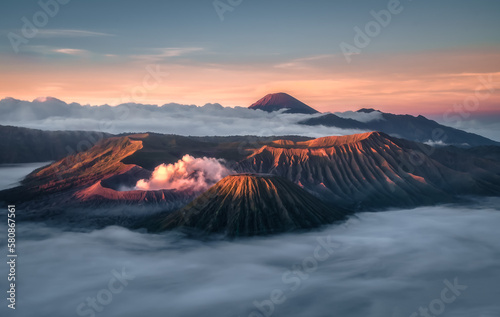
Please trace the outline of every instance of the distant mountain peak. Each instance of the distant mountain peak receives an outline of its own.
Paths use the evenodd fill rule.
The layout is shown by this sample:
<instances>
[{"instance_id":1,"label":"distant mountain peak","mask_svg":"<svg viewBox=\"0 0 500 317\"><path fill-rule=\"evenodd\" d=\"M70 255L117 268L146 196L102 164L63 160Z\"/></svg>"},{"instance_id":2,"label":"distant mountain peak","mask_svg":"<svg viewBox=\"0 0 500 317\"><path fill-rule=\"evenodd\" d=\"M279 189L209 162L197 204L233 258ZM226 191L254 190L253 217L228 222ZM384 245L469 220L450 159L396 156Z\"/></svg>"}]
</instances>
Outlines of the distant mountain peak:
<instances>
[{"instance_id":1,"label":"distant mountain peak","mask_svg":"<svg viewBox=\"0 0 500 317\"><path fill-rule=\"evenodd\" d=\"M378 110L371 108L364 108L360 109L356 112L361 113L370 113L378 111Z\"/></svg>"},{"instance_id":2,"label":"distant mountain peak","mask_svg":"<svg viewBox=\"0 0 500 317\"><path fill-rule=\"evenodd\" d=\"M286 93L279 93L269 94L259 100L255 103L250 106L249 109L260 110L271 112L283 109L289 109L285 112L290 113L294 113L313 114L318 113L318 111L309 106L290 95Z\"/></svg>"},{"instance_id":3,"label":"distant mountain peak","mask_svg":"<svg viewBox=\"0 0 500 317\"><path fill-rule=\"evenodd\" d=\"M53 97L47 96L42 96L34 99L33 102L42 102L42 103L50 101L54 101L58 102L65 103L65 102L59 99Z\"/></svg>"},{"instance_id":4,"label":"distant mountain peak","mask_svg":"<svg viewBox=\"0 0 500 317\"><path fill-rule=\"evenodd\" d=\"M1 100L0 101L21 101L12 97L6 97Z\"/></svg>"}]
</instances>

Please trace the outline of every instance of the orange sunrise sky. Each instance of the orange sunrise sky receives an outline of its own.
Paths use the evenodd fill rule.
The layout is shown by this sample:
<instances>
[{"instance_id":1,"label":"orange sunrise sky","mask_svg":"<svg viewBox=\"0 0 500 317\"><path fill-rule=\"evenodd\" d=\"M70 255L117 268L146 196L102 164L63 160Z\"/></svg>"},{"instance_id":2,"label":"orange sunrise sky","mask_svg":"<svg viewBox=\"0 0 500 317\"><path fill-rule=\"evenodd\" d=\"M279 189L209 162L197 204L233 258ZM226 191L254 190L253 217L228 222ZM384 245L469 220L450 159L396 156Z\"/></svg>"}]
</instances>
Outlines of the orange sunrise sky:
<instances>
[{"instance_id":1,"label":"orange sunrise sky","mask_svg":"<svg viewBox=\"0 0 500 317\"><path fill-rule=\"evenodd\" d=\"M103 3L97 13L92 6L76 2L67 4L46 26L37 30L36 36L21 43L12 43L12 33L22 35L23 23L19 17L29 17L40 9L37 5L12 5L11 14L1 19L0 28L4 34L0 47L0 96L28 100L43 96L52 96L68 102L96 105L130 102L161 105L167 103L194 104L219 103L225 106L248 106L268 93L286 92L322 112L354 110L364 107L375 108L386 112L416 114L439 114L474 101L477 94L481 96L479 105L470 105L479 113L498 113L500 102L500 41L498 33L499 21L493 11L462 1L455 1L453 8L441 2L434 7L435 15L429 15L428 7L420 3L404 4L364 49L346 58L341 43L355 44L357 26L361 29L374 18L370 11L385 10L388 1L377 1L356 6L346 1L335 3L317 1L308 6L297 2L284 7L282 3L268 4L263 12L261 5L245 2L220 19L210 2L202 3L197 8L175 0L161 10L152 10L129 1L122 1L121 12L131 12L125 20L113 13L113 3ZM158 69L163 75L153 83L148 76L148 67ZM469 17L471 10L481 12L481 19ZM457 32L459 26L468 32ZM92 24L86 17L92 17Z\"/></svg>"}]
</instances>

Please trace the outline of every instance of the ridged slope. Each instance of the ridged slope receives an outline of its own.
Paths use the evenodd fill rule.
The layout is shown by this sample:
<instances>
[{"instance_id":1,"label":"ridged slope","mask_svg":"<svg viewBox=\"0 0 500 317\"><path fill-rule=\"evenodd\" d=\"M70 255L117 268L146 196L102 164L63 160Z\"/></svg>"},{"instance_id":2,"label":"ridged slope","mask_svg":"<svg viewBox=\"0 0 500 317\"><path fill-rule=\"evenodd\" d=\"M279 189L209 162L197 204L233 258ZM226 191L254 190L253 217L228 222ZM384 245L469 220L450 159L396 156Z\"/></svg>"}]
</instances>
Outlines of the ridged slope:
<instances>
[{"instance_id":1,"label":"ridged slope","mask_svg":"<svg viewBox=\"0 0 500 317\"><path fill-rule=\"evenodd\" d=\"M347 136L328 137L305 141L294 139L262 142L260 148L253 148L244 136L238 143L233 139L226 142L186 137L154 135L134 135L105 139L89 150L69 157L32 173L22 182L22 186L0 192L0 201L20 203L43 197L55 204L62 200L78 204L82 201L74 193L80 193L82 199L102 202L119 203L122 199L127 204L136 201L138 205L148 201L157 202L156 192L142 196L134 194L130 196L108 190L118 191L124 187L133 187L139 179L148 178L153 168L162 163L173 163L187 153L197 157L206 156L226 159L232 170L245 173L269 173L284 177L336 205L357 210L377 210L390 207L412 207L454 201L462 195L500 195L500 164L496 158L496 147L466 150L451 148L433 148L422 144L391 137L383 133L372 132ZM99 182L103 189L95 187L84 190ZM165 194L166 202L170 202L170 196ZM164 203L162 196L158 202Z\"/></svg>"},{"instance_id":2,"label":"ridged slope","mask_svg":"<svg viewBox=\"0 0 500 317\"><path fill-rule=\"evenodd\" d=\"M77 154L71 155L42 169L35 171L22 182L32 190L46 193L57 192L72 188L92 185L101 180L113 175L120 174L128 171L135 166L133 165L122 164L122 160L142 148L142 141L138 139L142 136L137 134L137 138L127 137L113 137L100 142L89 150Z\"/></svg>"},{"instance_id":3,"label":"ridged slope","mask_svg":"<svg viewBox=\"0 0 500 317\"><path fill-rule=\"evenodd\" d=\"M239 163L240 170L250 170L257 173L271 173L281 176L310 190L320 193L322 197L342 206L362 209L395 206L416 206L439 202L452 201L457 194L500 194L500 179L498 163L479 162L478 158L471 159L467 166L458 167L439 157L439 151L427 146L394 138L380 132L372 132L349 136L323 138L294 144L277 142L256 150L246 159ZM433 151L434 155L428 155Z\"/></svg>"},{"instance_id":4,"label":"ridged slope","mask_svg":"<svg viewBox=\"0 0 500 317\"><path fill-rule=\"evenodd\" d=\"M272 175L259 175L241 174L226 177L219 182L184 208L168 216L162 223L162 229L187 228L196 229L205 233L221 233L231 237L238 236L247 236L276 233L316 227L343 219L347 214L344 210L330 208L321 201L298 186L280 177Z\"/></svg>"},{"instance_id":5,"label":"ridged slope","mask_svg":"<svg viewBox=\"0 0 500 317\"><path fill-rule=\"evenodd\" d=\"M75 196L80 202L91 202L97 205L102 204L114 204L118 203L129 204L148 204L167 205L171 202L181 201L186 199L189 195L183 192L179 193L173 190L153 190L149 191L137 190L120 191L103 186L101 180L99 182L76 193Z\"/></svg>"}]
</instances>

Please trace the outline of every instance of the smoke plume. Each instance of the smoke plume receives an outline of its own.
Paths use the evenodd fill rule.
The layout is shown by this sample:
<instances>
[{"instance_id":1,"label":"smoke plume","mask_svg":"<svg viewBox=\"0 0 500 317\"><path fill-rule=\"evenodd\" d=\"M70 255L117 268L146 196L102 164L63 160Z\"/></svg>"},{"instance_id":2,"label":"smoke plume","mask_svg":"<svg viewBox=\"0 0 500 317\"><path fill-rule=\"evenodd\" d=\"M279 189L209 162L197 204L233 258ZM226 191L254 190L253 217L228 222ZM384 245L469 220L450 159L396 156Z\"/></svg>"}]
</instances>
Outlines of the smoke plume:
<instances>
[{"instance_id":1,"label":"smoke plume","mask_svg":"<svg viewBox=\"0 0 500 317\"><path fill-rule=\"evenodd\" d=\"M206 190L220 180L233 172L224 166L225 161L220 159L210 158L205 157L201 158L195 158L189 155L185 155L181 160L173 164L163 164L156 167L150 179L142 179L137 182L136 189L143 190L149 190L172 189L180 191L187 191L200 192Z\"/></svg>"}]
</instances>

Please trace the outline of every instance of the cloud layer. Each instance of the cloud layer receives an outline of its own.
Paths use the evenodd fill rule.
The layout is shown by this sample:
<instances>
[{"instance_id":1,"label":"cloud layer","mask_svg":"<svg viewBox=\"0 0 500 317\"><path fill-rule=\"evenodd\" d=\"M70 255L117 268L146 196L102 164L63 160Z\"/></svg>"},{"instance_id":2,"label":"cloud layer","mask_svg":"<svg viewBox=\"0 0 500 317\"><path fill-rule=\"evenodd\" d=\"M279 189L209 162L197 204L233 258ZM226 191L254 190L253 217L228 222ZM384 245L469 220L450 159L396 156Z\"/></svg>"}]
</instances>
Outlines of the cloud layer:
<instances>
[{"instance_id":1,"label":"cloud layer","mask_svg":"<svg viewBox=\"0 0 500 317\"><path fill-rule=\"evenodd\" d=\"M20 317L38 315L74 316L78 305L107 287L114 270L135 276L120 293L113 294L112 300L99 315L124 317L146 315L197 316L246 317L257 309L253 302L261 303L269 299L274 289L283 290L286 301L274 307L273 317L318 316L353 316L389 317L408 316L441 296L445 280L452 281L456 278L468 288L452 303L446 305L446 315L459 317L500 315L497 283L500 279L500 261L499 200L482 199L482 205L428 207L406 210L359 214L341 225L332 225L316 231L246 239L237 241L199 241L183 238L178 233L150 234L114 227L86 232L74 232L61 228L47 227L40 223L25 223L19 227L19 250L24 251L19 266L19 305L15 315ZM305 260L313 256L319 244L318 238L333 240L333 253L314 270L298 275ZM8 317L6 305L0 305L0 314ZM6 244L1 244L0 252L6 254ZM7 276L6 266L2 265L0 272ZM6 222L1 222L0 230L6 230Z\"/></svg>"},{"instance_id":2,"label":"cloud layer","mask_svg":"<svg viewBox=\"0 0 500 317\"><path fill-rule=\"evenodd\" d=\"M336 115L342 118L348 119L352 119L364 123L372 121L384 120L382 112L378 111L368 112L370 113L362 112L347 111L345 112L339 112L333 113Z\"/></svg>"},{"instance_id":3,"label":"cloud layer","mask_svg":"<svg viewBox=\"0 0 500 317\"><path fill-rule=\"evenodd\" d=\"M318 137L334 135L343 135L364 132L359 130L347 130L329 127L310 127L297 124L301 120L320 115L286 114L279 112L268 113L260 110L252 110L241 107L224 107L219 104L207 104L203 106L183 105L172 103L161 106L130 103L120 105L113 107L106 105L97 106L83 105L75 103L68 104L55 98L38 98L31 102L8 98L0 101L0 124L20 126L45 130L87 130L114 133L145 132L151 132L198 136L213 135L254 135L261 136L284 135L300 135L314 137Z\"/></svg>"},{"instance_id":4,"label":"cloud layer","mask_svg":"<svg viewBox=\"0 0 500 317\"><path fill-rule=\"evenodd\" d=\"M284 135L299 135L311 137L319 137L337 135L346 135L364 132L360 130L318 126L305 126L296 122L323 115L288 114L280 112L269 113L258 110L252 110L242 107L224 107L218 103L200 106L171 103L160 106L147 104L126 103L116 106L102 105L98 106L82 105L75 103L68 104L58 99L49 97L41 97L30 102L11 98L0 99L0 125L10 125L47 130L79 130L115 133L146 132L199 136L214 135L222 136L227 135L254 135L261 136ZM443 120L443 116L435 116L431 118L445 125L451 126L498 140L498 114L480 115L458 121L460 122ZM347 111L333 113L338 116L364 122L383 120L382 114L379 110L368 113Z\"/></svg>"},{"instance_id":5,"label":"cloud layer","mask_svg":"<svg viewBox=\"0 0 500 317\"><path fill-rule=\"evenodd\" d=\"M13 187L18 186L20 181L27 175L36 169L49 164L52 162L38 162L36 163L12 164L0 164L0 173L3 177L0 177L0 190L1 190Z\"/></svg>"}]
</instances>

